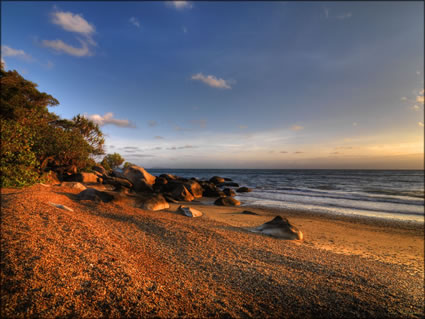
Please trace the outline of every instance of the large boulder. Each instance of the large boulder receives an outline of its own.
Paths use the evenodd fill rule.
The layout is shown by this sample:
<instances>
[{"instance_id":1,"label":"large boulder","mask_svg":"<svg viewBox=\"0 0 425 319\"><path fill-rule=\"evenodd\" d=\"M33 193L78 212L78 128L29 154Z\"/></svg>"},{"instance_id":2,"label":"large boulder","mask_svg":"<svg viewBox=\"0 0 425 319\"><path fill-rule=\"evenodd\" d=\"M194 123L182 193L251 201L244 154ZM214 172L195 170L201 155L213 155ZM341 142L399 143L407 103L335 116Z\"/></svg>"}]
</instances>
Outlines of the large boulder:
<instances>
[{"instance_id":1,"label":"large boulder","mask_svg":"<svg viewBox=\"0 0 425 319\"><path fill-rule=\"evenodd\" d=\"M94 171L98 172L103 175L107 175L107 171L103 166L99 165L95 165L93 168Z\"/></svg>"},{"instance_id":2,"label":"large boulder","mask_svg":"<svg viewBox=\"0 0 425 319\"><path fill-rule=\"evenodd\" d=\"M225 179L221 177L217 176L213 176L209 181L215 184L217 184L224 183L225 181Z\"/></svg>"},{"instance_id":3,"label":"large boulder","mask_svg":"<svg viewBox=\"0 0 425 319\"><path fill-rule=\"evenodd\" d=\"M190 192L195 198L201 198L203 195L203 189L199 183L195 180L192 180L192 179L184 183L184 185Z\"/></svg>"},{"instance_id":4,"label":"large boulder","mask_svg":"<svg viewBox=\"0 0 425 319\"><path fill-rule=\"evenodd\" d=\"M237 200L232 197L220 197L222 198L218 198L214 203L215 205L224 206L239 206L241 203Z\"/></svg>"},{"instance_id":5,"label":"large boulder","mask_svg":"<svg viewBox=\"0 0 425 319\"><path fill-rule=\"evenodd\" d=\"M241 187L236 190L236 191L240 193L249 192L253 191L252 190L251 188L245 187Z\"/></svg>"},{"instance_id":6,"label":"large boulder","mask_svg":"<svg viewBox=\"0 0 425 319\"><path fill-rule=\"evenodd\" d=\"M180 206L177 211L183 214L188 217L199 217L203 215L204 214L200 211L191 207L185 206Z\"/></svg>"},{"instance_id":7,"label":"large boulder","mask_svg":"<svg viewBox=\"0 0 425 319\"><path fill-rule=\"evenodd\" d=\"M250 231L269 235L275 237L286 239L295 240L303 240L303 233L290 223L287 219L277 215L274 219L259 226Z\"/></svg>"},{"instance_id":8,"label":"large boulder","mask_svg":"<svg viewBox=\"0 0 425 319\"><path fill-rule=\"evenodd\" d=\"M225 188L223 191L223 193L227 196L234 196L237 194L234 192L235 191L229 188Z\"/></svg>"},{"instance_id":9,"label":"large boulder","mask_svg":"<svg viewBox=\"0 0 425 319\"><path fill-rule=\"evenodd\" d=\"M162 174L158 177L161 177L167 179L168 181L177 179L178 178L174 175L170 174Z\"/></svg>"},{"instance_id":10,"label":"large boulder","mask_svg":"<svg viewBox=\"0 0 425 319\"><path fill-rule=\"evenodd\" d=\"M87 188L87 189L79 193L77 196L79 200L90 200L95 201L110 202L115 200L118 199L118 194L115 194L111 192L100 191L96 189L92 188Z\"/></svg>"},{"instance_id":11,"label":"large boulder","mask_svg":"<svg viewBox=\"0 0 425 319\"><path fill-rule=\"evenodd\" d=\"M129 189L133 187L133 185L128 179L116 177L106 177L103 182L105 184L109 184L114 186L119 189L120 189L123 187L127 188Z\"/></svg>"},{"instance_id":12,"label":"large boulder","mask_svg":"<svg viewBox=\"0 0 425 319\"><path fill-rule=\"evenodd\" d=\"M160 177L162 176L158 177L157 177L153 186L153 190L157 192L163 192L165 191L165 187L168 183L168 181L166 177Z\"/></svg>"},{"instance_id":13,"label":"large boulder","mask_svg":"<svg viewBox=\"0 0 425 319\"><path fill-rule=\"evenodd\" d=\"M225 183L220 183L216 185L219 187L239 187L239 184L234 182L223 182Z\"/></svg>"},{"instance_id":14,"label":"large boulder","mask_svg":"<svg viewBox=\"0 0 425 319\"><path fill-rule=\"evenodd\" d=\"M60 186L72 188L72 189L85 190L88 188L82 184L78 182L62 182L60 185Z\"/></svg>"},{"instance_id":15,"label":"large boulder","mask_svg":"<svg viewBox=\"0 0 425 319\"><path fill-rule=\"evenodd\" d=\"M206 197L222 197L226 196L215 184L208 182L203 182L201 183L203 190L203 196Z\"/></svg>"},{"instance_id":16,"label":"large boulder","mask_svg":"<svg viewBox=\"0 0 425 319\"><path fill-rule=\"evenodd\" d=\"M181 201L185 201L189 202L195 199L194 198L194 197L183 184L178 184L171 193L171 196L177 200Z\"/></svg>"},{"instance_id":17,"label":"large boulder","mask_svg":"<svg viewBox=\"0 0 425 319\"><path fill-rule=\"evenodd\" d=\"M156 178L156 177L150 174L145 170L141 167L135 165L131 165L133 166L126 167L123 171L122 173L125 178L132 182L135 191L153 191L152 187L155 182Z\"/></svg>"},{"instance_id":18,"label":"large boulder","mask_svg":"<svg viewBox=\"0 0 425 319\"><path fill-rule=\"evenodd\" d=\"M165 199L163 195L159 194L156 194L146 200L142 203L141 208L148 210L155 211L167 209L170 207L168 203Z\"/></svg>"},{"instance_id":19,"label":"large boulder","mask_svg":"<svg viewBox=\"0 0 425 319\"><path fill-rule=\"evenodd\" d=\"M92 173L89 173L83 172L76 175L77 179L78 182L85 183L97 183L99 182L99 178L96 174Z\"/></svg>"}]
</instances>

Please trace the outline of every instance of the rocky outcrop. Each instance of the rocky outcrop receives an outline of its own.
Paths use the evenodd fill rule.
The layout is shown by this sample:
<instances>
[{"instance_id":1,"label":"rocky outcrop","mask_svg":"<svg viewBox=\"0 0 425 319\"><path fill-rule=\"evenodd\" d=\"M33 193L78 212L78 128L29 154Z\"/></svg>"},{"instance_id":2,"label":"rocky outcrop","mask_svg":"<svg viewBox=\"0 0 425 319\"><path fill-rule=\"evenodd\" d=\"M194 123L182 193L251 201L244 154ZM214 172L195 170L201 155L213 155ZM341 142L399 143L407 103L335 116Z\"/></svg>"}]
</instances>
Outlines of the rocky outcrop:
<instances>
[{"instance_id":1,"label":"rocky outcrop","mask_svg":"<svg viewBox=\"0 0 425 319\"><path fill-rule=\"evenodd\" d=\"M120 195L110 192L100 191L96 189L92 188L87 188L87 189L81 192L76 197L80 200L88 200L95 201L110 202L118 199Z\"/></svg>"},{"instance_id":2,"label":"rocky outcrop","mask_svg":"<svg viewBox=\"0 0 425 319\"><path fill-rule=\"evenodd\" d=\"M225 181L225 179L221 177L217 176L213 176L209 181L217 185L217 184L224 183Z\"/></svg>"},{"instance_id":3,"label":"rocky outcrop","mask_svg":"<svg viewBox=\"0 0 425 319\"><path fill-rule=\"evenodd\" d=\"M203 189L200 184L196 181L191 179L191 180L188 181L184 183L184 185L190 192L193 196L195 198L201 198L203 195Z\"/></svg>"},{"instance_id":4,"label":"rocky outcrop","mask_svg":"<svg viewBox=\"0 0 425 319\"><path fill-rule=\"evenodd\" d=\"M247 192L251 192L252 190L251 188L245 187L241 187L237 189L237 192L242 193Z\"/></svg>"},{"instance_id":5,"label":"rocky outcrop","mask_svg":"<svg viewBox=\"0 0 425 319\"><path fill-rule=\"evenodd\" d=\"M88 188L82 184L78 182L62 182L59 186L67 187L80 190L85 190Z\"/></svg>"},{"instance_id":6,"label":"rocky outcrop","mask_svg":"<svg viewBox=\"0 0 425 319\"><path fill-rule=\"evenodd\" d=\"M194 198L194 197L183 184L177 184L176 186L171 193L171 196L175 199L181 201L185 201L189 202L195 199Z\"/></svg>"},{"instance_id":7,"label":"rocky outcrop","mask_svg":"<svg viewBox=\"0 0 425 319\"><path fill-rule=\"evenodd\" d=\"M222 198L218 198L214 203L215 205L224 206L239 206L241 203L237 200L232 197L220 197Z\"/></svg>"},{"instance_id":8,"label":"rocky outcrop","mask_svg":"<svg viewBox=\"0 0 425 319\"><path fill-rule=\"evenodd\" d=\"M105 184L109 184L114 186L119 189L120 189L123 187L130 189L134 186L133 185L128 179L116 177L106 177L103 182Z\"/></svg>"},{"instance_id":9,"label":"rocky outcrop","mask_svg":"<svg viewBox=\"0 0 425 319\"><path fill-rule=\"evenodd\" d=\"M107 175L107 171L103 166L99 165L95 165L93 168L94 171L98 172L103 175Z\"/></svg>"},{"instance_id":10,"label":"rocky outcrop","mask_svg":"<svg viewBox=\"0 0 425 319\"><path fill-rule=\"evenodd\" d=\"M166 185L169 183L166 177L160 176L161 177L157 177L153 186L153 190L157 192L162 192L166 191Z\"/></svg>"},{"instance_id":11,"label":"rocky outcrop","mask_svg":"<svg viewBox=\"0 0 425 319\"><path fill-rule=\"evenodd\" d=\"M142 203L141 208L148 210L155 211L167 209L170 207L168 203L165 199L163 195L159 194L156 194L146 200Z\"/></svg>"},{"instance_id":12,"label":"rocky outcrop","mask_svg":"<svg viewBox=\"0 0 425 319\"><path fill-rule=\"evenodd\" d=\"M279 238L287 239L292 240L303 240L303 233L294 226L290 224L290 223L287 219L277 215L274 219L259 226L251 230L251 231L268 235Z\"/></svg>"},{"instance_id":13,"label":"rocky outcrop","mask_svg":"<svg viewBox=\"0 0 425 319\"><path fill-rule=\"evenodd\" d=\"M203 190L203 196L206 197L222 197L227 196L214 184L210 182L201 182L201 183Z\"/></svg>"},{"instance_id":14,"label":"rocky outcrop","mask_svg":"<svg viewBox=\"0 0 425 319\"><path fill-rule=\"evenodd\" d=\"M217 185L219 187L239 187L239 184L234 182L224 182Z\"/></svg>"},{"instance_id":15,"label":"rocky outcrop","mask_svg":"<svg viewBox=\"0 0 425 319\"><path fill-rule=\"evenodd\" d=\"M229 188L225 188L223 191L223 193L227 196L234 196L236 195L235 191Z\"/></svg>"},{"instance_id":16,"label":"rocky outcrop","mask_svg":"<svg viewBox=\"0 0 425 319\"><path fill-rule=\"evenodd\" d=\"M141 167L134 165L133 165L124 169L122 173L125 178L132 182L135 191L141 192L145 191L152 192L153 190L152 186L155 183L156 177L150 174L145 170Z\"/></svg>"},{"instance_id":17,"label":"rocky outcrop","mask_svg":"<svg viewBox=\"0 0 425 319\"><path fill-rule=\"evenodd\" d=\"M177 211L183 214L188 217L199 217L203 215L203 213L202 212L191 207L185 206L180 206Z\"/></svg>"},{"instance_id":18,"label":"rocky outcrop","mask_svg":"<svg viewBox=\"0 0 425 319\"><path fill-rule=\"evenodd\" d=\"M167 179L168 181L177 179L177 177L171 174L161 174L159 177Z\"/></svg>"}]
</instances>

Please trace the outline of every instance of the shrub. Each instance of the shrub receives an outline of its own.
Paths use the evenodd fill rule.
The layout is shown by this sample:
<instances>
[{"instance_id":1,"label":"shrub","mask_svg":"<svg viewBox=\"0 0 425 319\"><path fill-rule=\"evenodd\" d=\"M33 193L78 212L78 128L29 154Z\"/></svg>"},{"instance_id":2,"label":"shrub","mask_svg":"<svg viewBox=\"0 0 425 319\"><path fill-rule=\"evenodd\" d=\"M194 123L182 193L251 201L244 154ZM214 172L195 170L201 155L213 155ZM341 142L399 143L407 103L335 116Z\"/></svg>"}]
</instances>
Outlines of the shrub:
<instances>
[{"instance_id":1,"label":"shrub","mask_svg":"<svg viewBox=\"0 0 425 319\"><path fill-rule=\"evenodd\" d=\"M106 170L111 170L115 168L120 166L124 161L124 160L119 153L114 153L112 154L107 154L102 161L101 164Z\"/></svg>"}]
</instances>

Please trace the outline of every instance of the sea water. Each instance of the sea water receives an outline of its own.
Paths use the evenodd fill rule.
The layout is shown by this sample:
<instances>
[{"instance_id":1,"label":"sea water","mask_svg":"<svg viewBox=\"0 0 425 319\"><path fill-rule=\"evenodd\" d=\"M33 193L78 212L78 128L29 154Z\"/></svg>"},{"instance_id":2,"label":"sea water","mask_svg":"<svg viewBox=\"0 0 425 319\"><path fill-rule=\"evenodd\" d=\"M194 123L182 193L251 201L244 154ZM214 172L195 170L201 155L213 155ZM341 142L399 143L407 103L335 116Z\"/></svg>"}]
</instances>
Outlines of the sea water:
<instances>
[{"instance_id":1,"label":"sea water","mask_svg":"<svg viewBox=\"0 0 425 319\"><path fill-rule=\"evenodd\" d=\"M280 208L313 212L374 217L389 219L396 219L424 223L424 170L295 170L231 169L150 169L150 173L157 176L163 173L168 173L187 178L208 179L214 176L229 177L241 186L248 186L254 190L249 193L238 193L236 198L242 202L242 206L252 206Z\"/></svg>"}]
</instances>

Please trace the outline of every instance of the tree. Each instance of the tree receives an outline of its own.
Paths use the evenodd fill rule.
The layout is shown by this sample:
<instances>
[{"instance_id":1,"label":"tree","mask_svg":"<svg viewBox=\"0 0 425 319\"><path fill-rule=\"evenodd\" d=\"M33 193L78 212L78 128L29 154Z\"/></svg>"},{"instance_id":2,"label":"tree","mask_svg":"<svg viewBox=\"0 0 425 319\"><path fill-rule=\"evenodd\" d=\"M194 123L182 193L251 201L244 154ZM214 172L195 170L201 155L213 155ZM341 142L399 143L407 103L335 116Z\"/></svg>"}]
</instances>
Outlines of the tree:
<instances>
[{"instance_id":1,"label":"tree","mask_svg":"<svg viewBox=\"0 0 425 319\"><path fill-rule=\"evenodd\" d=\"M72 120L62 119L54 113L48 110L48 106L55 106L60 103L49 94L38 91L36 84L25 79L16 71L5 71L2 64L0 75L1 84L0 109L1 139L0 153L1 157L1 186L20 186L33 183L36 179L36 174L41 175L44 170L54 170L60 173L75 172L86 169L94 164L93 156L104 154L103 147L105 141L98 125L86 118L80 115L75 116Z\"/></svg>"},{"instance_id":2,"label":"tree","mask_svg":"<svg viewBox=\"0 0 425 319\"><path fill-rule=\"evenodd\" d=\"M119 153L115 153L111 154L107 154L102 161L101 164L106 170L110 170L120 166L124 161L124 160Z\"/></svg>"}]
</instances>

